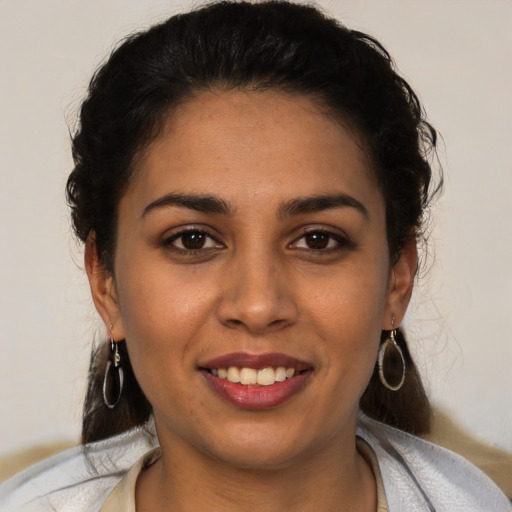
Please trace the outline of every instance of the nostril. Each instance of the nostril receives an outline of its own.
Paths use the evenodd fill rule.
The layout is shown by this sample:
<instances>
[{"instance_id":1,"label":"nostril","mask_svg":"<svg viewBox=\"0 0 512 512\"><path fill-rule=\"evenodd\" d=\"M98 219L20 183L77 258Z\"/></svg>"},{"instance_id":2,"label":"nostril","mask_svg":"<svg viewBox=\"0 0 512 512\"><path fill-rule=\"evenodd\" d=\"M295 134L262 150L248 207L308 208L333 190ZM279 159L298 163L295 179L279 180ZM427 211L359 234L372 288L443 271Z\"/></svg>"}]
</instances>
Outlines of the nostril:
<instances>
[{"instance_id":1,"label":"nostril","mask_svg":"<svg viewBox=\"0 0 512 512\"><path fill-rule=\"evenodd\" d=\"M223 323L227 326L234 329L245 328L252 332L257 333L261 333L265 332L269 330L274 330L279 329L285 326L289 323L286 319L277 319L272 321L268 323L259 323L250 320L246 321L238 319L233 318L226 321Z\"/></svg>"},{"instance_id":2,"label":"nostril","mask_svg":"<svg viewBox=\"0 0 512 512\"><path fill-rule=\"evenodd\" d=\"M216 310L216 314L219 321L226 326L232 328L242 328L256 334L262 334L269 329L274 330L282 328L297 321L298 315L297 304L286 294L284 289L277 289L277 286L243 286L239 283L221 294Z\"/></svg>"},{"instance_id":3,"label":"nostril","mask_svg":"<svg viewBox=\"0 0 512 512\"><path fill-rule=\"evenodd\" d=\"M227 324L233 327L237 327L243 324L244 323L240 320L235 319L231 319L227 321Z\"/></svg>"}]
</instances>

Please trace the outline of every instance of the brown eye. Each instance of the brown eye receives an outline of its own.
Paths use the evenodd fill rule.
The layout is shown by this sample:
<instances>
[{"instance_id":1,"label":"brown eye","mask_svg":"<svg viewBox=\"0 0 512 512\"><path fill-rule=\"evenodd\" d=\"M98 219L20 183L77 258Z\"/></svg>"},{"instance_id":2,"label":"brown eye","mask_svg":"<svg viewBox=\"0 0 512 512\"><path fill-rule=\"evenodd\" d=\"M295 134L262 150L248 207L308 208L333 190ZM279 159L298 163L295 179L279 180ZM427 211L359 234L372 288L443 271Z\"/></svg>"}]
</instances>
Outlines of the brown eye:
<instances>
[{"instance_id":1,"label":"brown eye","mask_svg":"<svg viewBox=\"0 0 512 512\"><path fill-rule=\"evenodd\" d=\"M190 250L197 250L203 248L207 239L206 234L198 231L191 231L186 233L185 233L180 236L181 244L185 249Z\"/></svg>"},{"instance_id":2,"label":"brown eye","mask_svg":"<svg viewBox=\"0 0 512 512\"><path fill-rule=\"evenodd\" d=\"M318 229L307 232L290 244L290 248L308 251L320 255L333 253L338 251L342 251L355 248L354 244L346 237L338 233Z\"/></svg>"},{"instance_id":3,"label":"brown eye","mask_svg":"<svg viewBox=\"0 0 512 512\"><path fill-rule=\"evenodd\" d=\"M315 233L311 233L304 236L304 240L308 248L317 250L321 249L325 249L329 244L331 237L324 233L317 232Z\"/></svg>"},{"instance_id":4,"label":"brown eye","mask_svg":"<svg viewBox=\"0 0 512 512\"><path fill-rule=\"evenodd\" d=\"M163 241L163 243L168 249L172 249L178 251L185 251L189 253L197 252L198 254L205 250L215 249L215 248L219 249L223 247L223 245L214 239L208 232L195 229L188 229L175 234L171 237Z\"/></svg>"}]
</instances>

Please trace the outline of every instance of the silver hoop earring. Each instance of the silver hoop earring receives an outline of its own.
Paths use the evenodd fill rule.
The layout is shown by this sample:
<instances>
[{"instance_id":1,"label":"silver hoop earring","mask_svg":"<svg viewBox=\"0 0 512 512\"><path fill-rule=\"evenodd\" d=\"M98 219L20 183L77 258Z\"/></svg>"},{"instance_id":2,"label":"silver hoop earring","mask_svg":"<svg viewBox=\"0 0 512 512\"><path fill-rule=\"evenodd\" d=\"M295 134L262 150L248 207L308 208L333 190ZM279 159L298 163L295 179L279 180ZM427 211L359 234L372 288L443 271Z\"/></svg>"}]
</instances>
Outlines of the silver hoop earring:
<instances>
[{"instance_id":1,"label":"silver hoop earring","mask_svg":"<svg viewBox=\"0 0 512 512\"><path fill-rule=\"evenodd\" d=\"M378 354L378 363L379 377L382 384L389 390L396 391L401 388L405 380L406 366L402 351L395 340L396 330L394 329L390 331L389 336L380 347Z\"/></svg>"},{"instance_id":2,"label":"silver hoop earring","mask_svg":"<svg viewBox=\"0 0 512 512\"><path fill-rule=\"evenodd\" d=\"M106 406L110 409L114 409L120 401L124 380L124 373L121 364L121 359L118 348L118 344L111 337L110 341L111 345L111 353L106 365L103 387L103 399Z\"/></svg>"}]
</instances>

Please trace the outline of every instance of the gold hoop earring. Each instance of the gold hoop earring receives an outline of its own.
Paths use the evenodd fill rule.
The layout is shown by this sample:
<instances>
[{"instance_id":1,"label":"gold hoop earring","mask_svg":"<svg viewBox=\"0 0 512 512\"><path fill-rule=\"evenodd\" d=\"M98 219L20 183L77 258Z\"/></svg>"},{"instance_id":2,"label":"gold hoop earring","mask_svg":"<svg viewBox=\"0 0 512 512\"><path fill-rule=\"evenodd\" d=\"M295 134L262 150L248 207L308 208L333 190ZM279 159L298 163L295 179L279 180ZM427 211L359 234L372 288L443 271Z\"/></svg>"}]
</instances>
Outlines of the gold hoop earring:
<instances>
[{"instance_id":1,"label":"gold hoop earring","mask_svg":"<svg viewBox=\"0 0 512 512\"><path fill-rule=\"evenodd\" d=\"M406 366L405 360L401 349L398 345L395 338L396 334L396 329L389 331L389 336L380 347L378 354L378 367L380 382L388 389L394 391L398 391L402 386L405 380Z\"/></svg>"},{"instance_id":2,"label":"gold hoop earring","mask_svg":"<svg viewBox=\"0 0 512 512\"><path fill-rule=\"evenodd\" d=\"M124 380L124 373L121 364L121 358L119 351L118 342L116 342L110 337L111 353L107 362L106 367L103 384L103 399L106 406L110 409L114 409L118 404L120 400L122 392ZM109 329L112 333L112 324Z\"/></svg>"}]
</instances>

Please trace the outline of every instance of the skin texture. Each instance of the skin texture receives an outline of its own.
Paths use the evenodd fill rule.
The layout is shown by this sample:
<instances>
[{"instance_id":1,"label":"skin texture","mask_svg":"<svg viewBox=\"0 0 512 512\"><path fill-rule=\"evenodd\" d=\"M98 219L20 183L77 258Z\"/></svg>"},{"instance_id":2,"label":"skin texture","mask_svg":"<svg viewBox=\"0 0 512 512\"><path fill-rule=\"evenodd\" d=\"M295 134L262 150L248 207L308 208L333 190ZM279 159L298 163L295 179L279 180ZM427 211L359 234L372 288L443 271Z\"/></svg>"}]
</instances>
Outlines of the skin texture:
<instances>
[{"instance_id":1,"label":"skin texture","mask_svg":"<svg viewBox=\"0 0 512 512\"><path fill-rule=\"evenodd\" d=\"M342 502L347 510L375 510L375 487L372 472L354 448L358 403L375 365L381 330L400 325L410 297L416 265L415 243L409 245L391 269L386 238L385 203L368 160L352 133L325 115L307 98L268 92L201 92L172 113L164 130L145 152L120 204L114 275L106 273L99 262L92 237L86 247L86 266L96 307L107 325L113 324L114 340L125 339L138 381L153 407L163 457L140 476L137 488L137 510L159 510L173 502L173 510L287 510L337 510ZM304 361L314 370L300 390L278 407L255 411L240 409L216 394L198 369L203 362L240 350L253 355L276 351ZM168 194L211 196L221 200L228 213L207 213L177 204L154 204ZM364 207L342 206L297 212L284 207L294 200L336 194L349 196ZM179 236L184 228L206 233L203 246L190 252L191 235Z\"/></svg>"}]
</instances>

